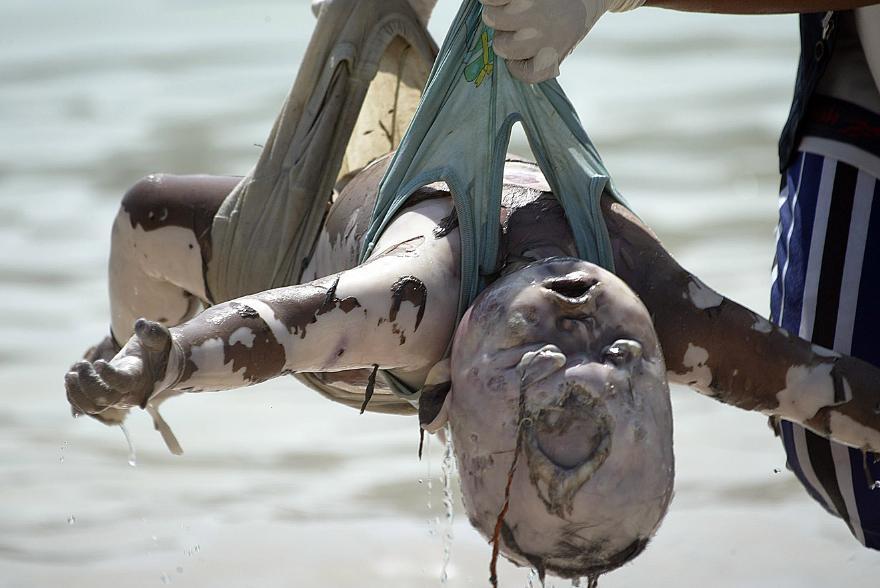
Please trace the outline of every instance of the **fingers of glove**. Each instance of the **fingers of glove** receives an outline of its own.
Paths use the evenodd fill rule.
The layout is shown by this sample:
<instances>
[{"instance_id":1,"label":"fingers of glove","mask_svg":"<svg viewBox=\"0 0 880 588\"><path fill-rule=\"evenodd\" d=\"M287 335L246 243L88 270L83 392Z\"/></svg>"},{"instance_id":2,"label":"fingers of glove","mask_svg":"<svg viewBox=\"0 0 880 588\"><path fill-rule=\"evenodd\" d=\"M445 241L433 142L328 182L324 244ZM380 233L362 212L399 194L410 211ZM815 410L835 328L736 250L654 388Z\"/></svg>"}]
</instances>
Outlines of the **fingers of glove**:
<instances>
[{"instance_id":1,"label":"fingers of glove","mask_svg":"<svg viewBox=\"0 0 880 588\"><path fill-rule=\"evenodd\" d=\"M170 344L171 340L170 333L167 328L156 322L141 318L135 322L135 334L147 350L155 352L159 352L165 350Z\"/></svg>"},{"instance_id":2,"label":"fingers of glove","mask_svg":"<svg viewBox=\"0 0 880 588\"><path fill-rule=\"evenodd\" d=\"M536 57L528 60L515 60L507 61L507 67L511 74L516 78L526 83L539 83L559 76L559 67L558 58L548 63L547 57L540 54L545 51L543 48Z\"/></svg>"},{"instance_id":3,"label":"fingers of glove","mask_svg":"<svg viewBox=\"0 0 880 588\"><path fill-rule=\"evenodd\" d=\"M493 45L495 53L508 60L525 60L535 57L545 41L539 31L533 28L528 28L515 32L496 32Z\"/></svg>"},{"instance_id":4,"label":"fingers of glove","mask_svg":"<svg viewBox=\"0 0 880 588\"><path fill-rule=\"evenodd\" d=\"M484 23L497 31L515 31L527 27L532 20L527 14L521 12L511 13L510 8L514 2L500 6L484 6L482 17Z\"/></svg>"}]
</instances>

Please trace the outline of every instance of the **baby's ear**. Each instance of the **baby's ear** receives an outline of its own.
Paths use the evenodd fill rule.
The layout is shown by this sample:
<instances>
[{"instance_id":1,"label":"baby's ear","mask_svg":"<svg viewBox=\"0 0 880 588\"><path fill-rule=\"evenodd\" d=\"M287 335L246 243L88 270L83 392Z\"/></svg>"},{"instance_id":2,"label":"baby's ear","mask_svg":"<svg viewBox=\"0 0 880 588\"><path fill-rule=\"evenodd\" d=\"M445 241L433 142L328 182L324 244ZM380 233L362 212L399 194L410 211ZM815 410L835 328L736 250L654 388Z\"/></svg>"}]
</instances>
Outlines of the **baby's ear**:
<instances>
[{"instance_id":1,"label":"baby's ear","mask_svg":"<svg viewBox=\"0 0 880 588\"><path fill-rule=\"evenodd\" d=\"M433 433L444 427L447 421L448 407L451 387L450 360L446 358L433 366L427 377L419 399L419 416L420 426L428 432Z\"/></svg>"},{"instance_id":2,"label":"baby's ear","mask_svg":"<svg viewBox=\"0 0 880 588\"><path fill-rule=\"evenodd\" d=\"M521 385L528 386L549 376L563 367L567 363L567 358L558 347L551 345L546 345L537 350L525 353L517 366L517 372L520 378Z\"/></svg>"}]
</instances>

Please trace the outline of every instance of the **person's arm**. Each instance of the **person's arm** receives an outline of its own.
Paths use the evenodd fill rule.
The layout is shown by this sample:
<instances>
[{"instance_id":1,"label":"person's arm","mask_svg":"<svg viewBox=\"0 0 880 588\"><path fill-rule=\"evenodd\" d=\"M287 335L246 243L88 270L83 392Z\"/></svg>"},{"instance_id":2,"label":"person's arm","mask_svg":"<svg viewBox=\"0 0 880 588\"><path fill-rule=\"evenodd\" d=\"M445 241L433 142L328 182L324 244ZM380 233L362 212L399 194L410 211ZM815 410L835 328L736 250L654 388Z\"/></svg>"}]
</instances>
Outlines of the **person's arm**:
<instances>
[{"instance_id":1,"label":"person's arm","mask_svg":"<svg viewBox=\"0 0 880 588\"><path fill-rule=\"evenodd\" d=\"M876 0L742 0L735 1L725 0L646 0L644 6L671 9L681 11L726 14L763 14L804 13L845 10L849 10L876 3Z\"/></svg>"},{"instance_id":2,"label":"person's arm","mask_svg":"<svg viewBox=\"0 0 880 588\"><path fill-rule=\"evenodd\" d=\"M542 0L538 2L526 2L518 0L480 0L483 4L483 19L486 25L495 29L494 51L506 60L507 67L513 76L527 83L537 83L558 76L560 64L589 32L602 15L608 12L625 12L644 6L658 7L683 11L734 14L802 13L852 9L875 3L870 0L660 0Z\"/></svg>"},{"instance_id":3,"label":"person's arm","mask_svg":"<svg viewBox=\"0 0 880 588\"><path fill-rule=\"evenodd\" d=\"M640 297L651 314L663 350L670 381L683 384L724 403L801 423L817 433L848 445L873 451L880 451L880 369L856 358L844 356L810 343L772 324L759 315L712 290L675 261L646 226L624 207L607 201L602 202L615 254L616 271Z\"/></svg>"}]
</instances>

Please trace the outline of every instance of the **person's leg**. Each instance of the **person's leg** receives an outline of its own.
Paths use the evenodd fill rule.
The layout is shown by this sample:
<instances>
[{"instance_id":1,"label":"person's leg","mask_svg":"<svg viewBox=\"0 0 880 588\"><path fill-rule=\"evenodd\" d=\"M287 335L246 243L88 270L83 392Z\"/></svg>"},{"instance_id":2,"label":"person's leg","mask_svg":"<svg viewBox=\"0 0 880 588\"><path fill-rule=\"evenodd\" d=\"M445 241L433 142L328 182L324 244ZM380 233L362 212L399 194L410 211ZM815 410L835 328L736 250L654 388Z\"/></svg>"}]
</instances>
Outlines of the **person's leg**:
<instances>
[{"instance_id":1,"label":"person's leg","mask_svg":"<svg viewBox=\"0 0 880 588\"><path fill-rule=\"evenodd\" d=\"M791 332L825 347L880 365L880 348L876 344L876 334L880 326L880 312L874 305L880 294L880 276L875 272L880 263L880 183L874 175L832 158L802 151L787 171L780 198L777 248L771 297L771 319ZM880 479L880 466L873 455L829 441L793 423L781 421L778 428L788 457L788 465L813 498L831 513L842 518L858 540L868 547L880 549L880 489L874 489L875 481Z\"/></svg>"},{"instance_id":2,"label":"person's leg","mask_svg":"<svg viewBox=\"0 0 880 588\"><path fill-rule=\"evenodd\" d=\"M205 287L204 268L211 254L211 225L214 215L225 197L240 179L223 176L179 176L156 174L140 180L124 196L112 230L109 270L109 287L111 314L111 335L86 353L86 360L109 359L132 334L135 321L142 317L170 326L182 323L197 311L201 302L212 302L212 297Z\"/></svg>"}]
</instances>

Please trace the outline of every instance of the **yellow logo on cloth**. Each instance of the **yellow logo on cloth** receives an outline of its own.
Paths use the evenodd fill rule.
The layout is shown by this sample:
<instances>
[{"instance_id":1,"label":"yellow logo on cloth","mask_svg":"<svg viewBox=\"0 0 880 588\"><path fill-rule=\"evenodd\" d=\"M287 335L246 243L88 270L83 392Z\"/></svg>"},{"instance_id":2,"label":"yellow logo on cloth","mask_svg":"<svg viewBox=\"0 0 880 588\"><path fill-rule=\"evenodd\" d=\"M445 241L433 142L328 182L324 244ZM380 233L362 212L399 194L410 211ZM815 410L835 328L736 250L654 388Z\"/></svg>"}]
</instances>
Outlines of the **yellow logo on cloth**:
<instances>
[{"instance_id":1,"label":"yellow logo on cloth","mask_svg":"<svg viewBox=\"0 0 880 588\"><path fill-rule=\"evenodd\" d=\"M494 31L484 26L478 40L471 49L469 53L469 57L476 56L464 69L464 76L467 81L474 83L477 88L482 84L486 77L491 76L494 70L495 54L492 46L492 42L494 35Z\"/></svg>"}]
</instances>

